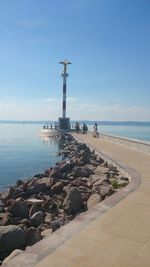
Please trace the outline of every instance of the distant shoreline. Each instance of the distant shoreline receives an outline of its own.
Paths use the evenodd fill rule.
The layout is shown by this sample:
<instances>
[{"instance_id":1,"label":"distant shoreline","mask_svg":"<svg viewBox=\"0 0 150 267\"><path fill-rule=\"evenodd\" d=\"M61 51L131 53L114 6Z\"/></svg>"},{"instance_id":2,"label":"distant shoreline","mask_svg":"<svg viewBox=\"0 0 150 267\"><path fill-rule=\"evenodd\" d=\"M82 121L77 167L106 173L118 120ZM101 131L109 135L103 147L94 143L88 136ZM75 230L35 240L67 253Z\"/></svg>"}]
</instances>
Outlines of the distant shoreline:
<instances>
[{"instance_id":1,"label":"distant shoreline","mask_svg":"<svg viewBox=\"0 0 150 267\"><path fill-rule=\"evenodd\" d=\"M77 121L80 123L86 122L85 123L88 125L94 125L92 124L96 122L100 125L117 126L143 126L150 127L150 121L144 121L146 122L140 121L109 121L87 120L74 120L70 123L73 124ZM51 120L35 121L30 121L26 120L24 121L18 120L20 121L14 120L0 120L0 123L3 124L3 123L6 124L8 123L13 124L41 124L52 123L56 122L55 120Z\"/></svg>"}]
</instances>

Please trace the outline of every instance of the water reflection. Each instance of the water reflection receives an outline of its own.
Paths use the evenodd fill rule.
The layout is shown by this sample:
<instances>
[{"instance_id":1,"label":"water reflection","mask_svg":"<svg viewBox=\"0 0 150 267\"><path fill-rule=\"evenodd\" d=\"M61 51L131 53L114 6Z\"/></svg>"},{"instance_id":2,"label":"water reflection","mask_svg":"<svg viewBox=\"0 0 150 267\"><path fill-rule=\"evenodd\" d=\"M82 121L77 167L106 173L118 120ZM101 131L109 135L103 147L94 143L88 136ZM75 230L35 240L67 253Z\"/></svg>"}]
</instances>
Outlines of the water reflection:
<instances>
[{"instance_id":1,"label":"water reflection","mask_svg":"<svg viewBox=\"0 0 150 267\"><path fill-rule=\"evenodd\" d=\"M24 177L31 177L37 173L41 173L45 171L50 166L54 166L58 159L58 156L57 156L59 148L58 147L59 140L54 138L45 137L41 138L39 134L41 127L40 125L33 125L19 124L12 125L0 124L0 171L1 169L0 176L0 192L6 187L14 184L17 179L24 179Z\"/></svg>"},{"instance_id":2,"label":"water reflection","mask_svg":"<svg viewBox=\"0 0 150 267\"><path fill-rule=\"evenodd\" d=\"M40 136L41 140L42 138L43 144L50 145L58 145L59 141L57 138L45 136Z\"/></svg>"}]
</instances>

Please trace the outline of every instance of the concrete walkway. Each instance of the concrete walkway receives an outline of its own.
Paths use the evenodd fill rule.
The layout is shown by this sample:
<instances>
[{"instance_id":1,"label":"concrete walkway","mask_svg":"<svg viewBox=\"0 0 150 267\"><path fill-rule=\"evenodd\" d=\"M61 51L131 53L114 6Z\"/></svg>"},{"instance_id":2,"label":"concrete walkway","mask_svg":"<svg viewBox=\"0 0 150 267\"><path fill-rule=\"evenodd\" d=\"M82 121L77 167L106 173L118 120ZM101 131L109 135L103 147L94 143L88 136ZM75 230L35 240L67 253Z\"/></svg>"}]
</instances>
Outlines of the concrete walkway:
<instances>
[{"instance_id":1,"label":"concrete walkway","mask_svg":"<svg viewBox=\"0 0 150 267\"><path fill-rule=\"evenodd\" d=\"M121 145L114 144L110 142L103 140L100 138L94 138L90 135L75 134L74 136L86 143L95 149L115 159L123 162L129 165L140 173L142 177L142 181L140 186L134 192L130 194L116 205L104 213L101 217L97 218L91 223L53 252L47 256L37 264L34 266L39 267L97 267L150 267L150 155L135 151Z\"/></svg>"}]
</instances>

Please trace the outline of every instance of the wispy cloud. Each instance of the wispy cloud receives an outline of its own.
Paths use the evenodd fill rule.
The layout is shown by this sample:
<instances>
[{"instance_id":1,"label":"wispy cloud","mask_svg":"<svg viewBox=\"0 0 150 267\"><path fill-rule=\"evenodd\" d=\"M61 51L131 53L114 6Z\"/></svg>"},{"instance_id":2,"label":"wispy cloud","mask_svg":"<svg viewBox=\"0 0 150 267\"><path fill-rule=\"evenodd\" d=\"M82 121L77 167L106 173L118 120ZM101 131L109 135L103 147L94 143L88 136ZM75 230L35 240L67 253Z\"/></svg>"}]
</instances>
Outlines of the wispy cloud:
<instances>
[{"instance_id":1,"label":"wispy cloud","mask_svg":"<svg viewBox=\"0 0 150 267\"><path fill-rule=\"evenodd\" d=\"M70 101L67 102L67 114L72 120L76 119L99 120L129 120L150 121L150 107L136 106L109 105L104 105L88 103L83 103L75 100L78 100L74 97L70 97ZM0 102L0 119L15 119L26 120L30 119L35 120L46 119L57 120L58 117L61 116L62 108L62 103L60 98L48 98L41 100L34 100L34 103L30 101L22 103L18 102Z\"/></svg>"},{"instance_id":2,"label":"wispy cloud","mask_svg":"<svg viewBox=\"0 0 150 267\"><path fill-rule=\"evenodd\" d=\"M82 103L80 104L79 105L79 109L83 110L81 109L93 110L97 110L101 109L101 106L97 104L90 104L86 103Z\"/></svg>"},{"instance_id":3,"label":"wispy cloud","mask_svg":"<svg viewBox=\"0 0 150 267\"><path fill-rule=\"evenodd\" d=\"M59 102L63 99L59 98L46 98L42 100L45 102L58 102L59 100ZM74 97L70 96L69 98L68 96L66 101L69 102L74 102L78 100L76 97Z\"/></svg>"},{"instance_id":4,"label":"wispy cloud","mask_svg":"<svg viewBox=\"0 0 150 267\"><path fill-rule=\"evenodd\" d=\"M75 97L69 97L68 96L67 101L72 102L79 100Z\"/></svg>"},{"instance_id":5,"label":"wispy cloud","mask_svg":"<svg viewBox=\"0 0 150 267\"><path fill-rule=\"evenodd\" d=\"M42 100L45 102L54 102L59 100L55 98L54 98L46 98Z\"/></svg>"},{"instance_id":6,"label":"wispy cloud","mask_svg":"<svg viewBox=\"0 0 150 267\"><path fill-rule=\"evenodd\" d=\"M3 102L0 102L0 109L13 109L18 107L18 104L13 102L11 103L12 102L7 103Z\"/></svg>"},{"instance_id":7,"label":"wispy cloud","mask_svg":"<svg viewBox=\"0 0 150 267\"><path fill-rule=\"evenodd\" d=\"M85 103L81 103L78 108L77 111L78 109L83 116L83 114L87 117L84 117L88 119L92 119L94 118L96 119L109 120L150 120L150 109L149 107L137 106L128 106L116 105L112 105L106 106L108 105L102 106L103 105Z\"/></svg>"}]
</instances>

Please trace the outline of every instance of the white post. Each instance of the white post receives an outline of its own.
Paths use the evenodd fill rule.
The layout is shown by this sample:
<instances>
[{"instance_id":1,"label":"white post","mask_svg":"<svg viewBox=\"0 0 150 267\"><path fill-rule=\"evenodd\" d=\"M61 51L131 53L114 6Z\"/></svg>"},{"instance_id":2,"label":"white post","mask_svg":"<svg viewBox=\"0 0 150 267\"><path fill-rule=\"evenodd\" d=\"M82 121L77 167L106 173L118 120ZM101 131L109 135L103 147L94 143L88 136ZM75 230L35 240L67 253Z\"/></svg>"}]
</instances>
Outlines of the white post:
<instances>
[{"instance_id":1,"label":"white post","mask_svg":"<svg viewBox=\"0 0 150 267\"><path fill-rule=\"evenodd\" d=\"M63 96L62 111L62 118L65 119L66 117L66 97L67 81L67 77L69 76L67 72L67 65L72 63L66 60L64 61L62 61L58 63L63 64L64 68L62 75L63 79Z\"/></svg>"}]
</instances>

